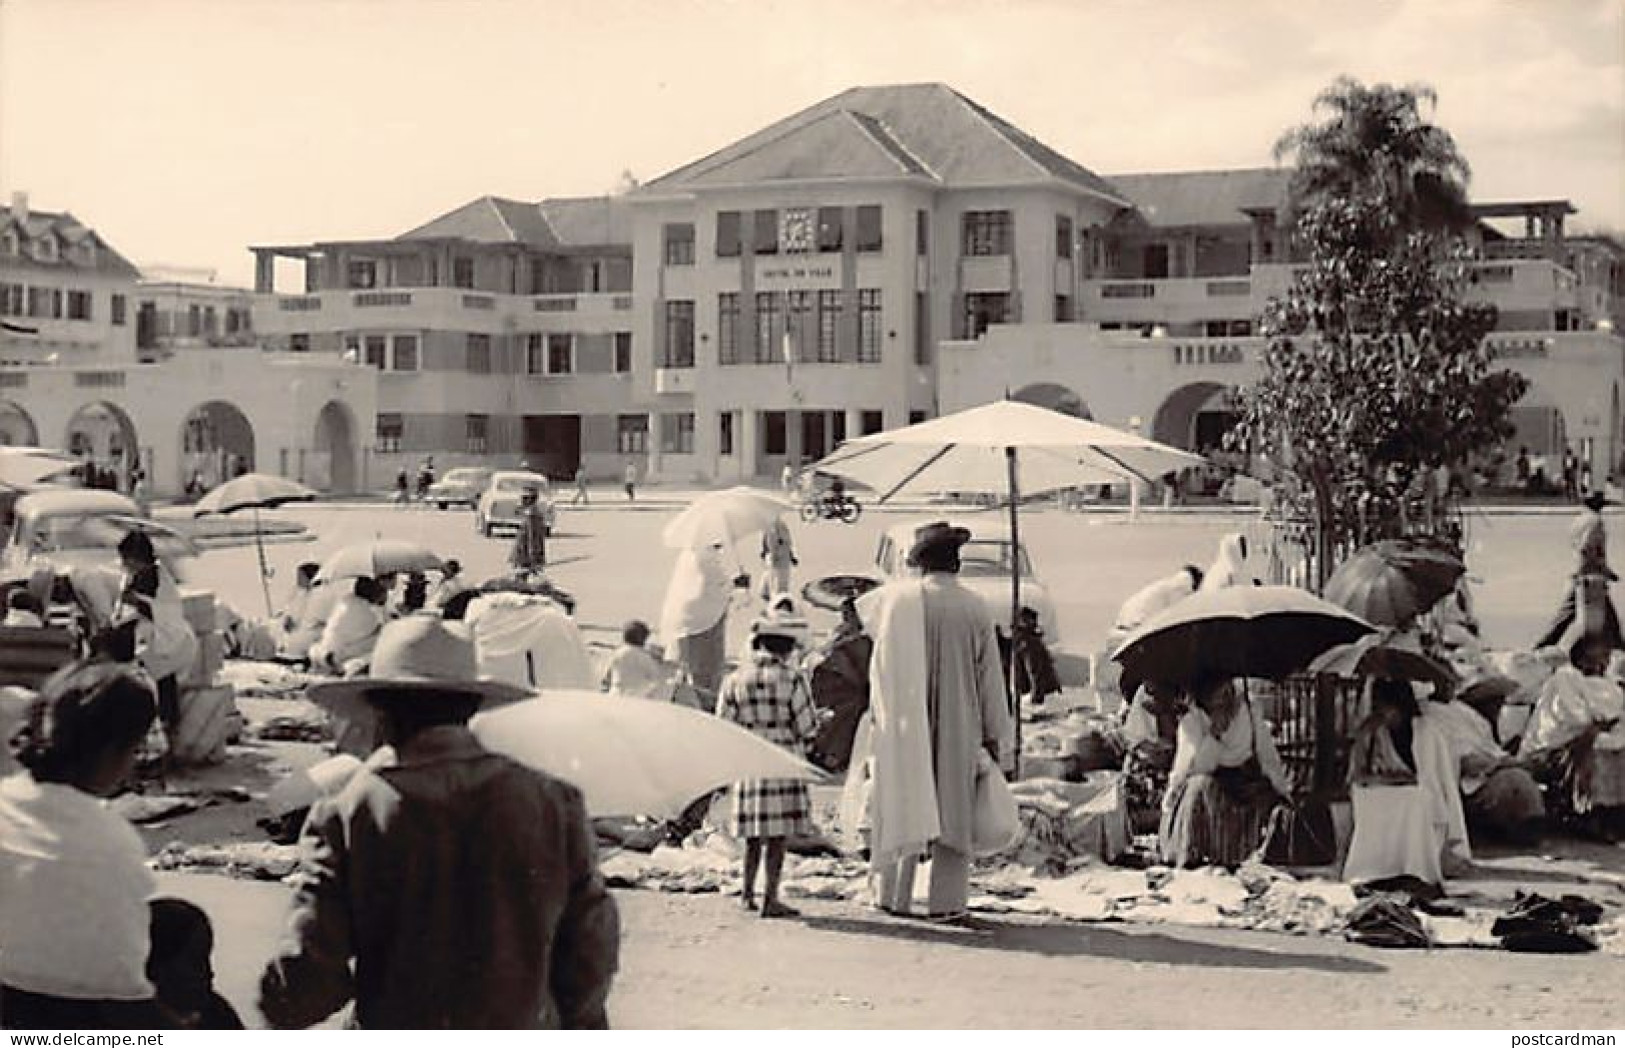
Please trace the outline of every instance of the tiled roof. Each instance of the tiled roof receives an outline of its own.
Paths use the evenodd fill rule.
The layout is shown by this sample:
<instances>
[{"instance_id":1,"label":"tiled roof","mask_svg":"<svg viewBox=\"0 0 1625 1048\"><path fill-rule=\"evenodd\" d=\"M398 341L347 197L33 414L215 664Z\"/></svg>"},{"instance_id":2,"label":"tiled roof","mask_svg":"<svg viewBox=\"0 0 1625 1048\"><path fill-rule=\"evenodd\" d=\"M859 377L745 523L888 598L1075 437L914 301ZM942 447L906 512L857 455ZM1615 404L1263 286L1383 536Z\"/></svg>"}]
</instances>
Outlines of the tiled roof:
<instances>
[{"instance_id":1,"label":"tiled roof","mask_svg":"<svg viewBox=\"0 0 1625 1048\"><path fill-rule=\"evenodd\" d=\"M1141 216L1153 227L1173 227L1246 224L1248 210L1284 210L1292 171L1284 168L1260 168L1220 171L1111 175L1108 180L1134 202Z\"/></svg>"},{"instance_id":2,"label":"tiled roof","mask_svg":"<svg viewBox=\"0 0 1625 1048\"><path fill-rule=\"evenodd\" d=\"M781 120L718 151L648 183L642 191L654 193L700 187L711 183L745 181L736 174L756 170L775 172L779 178L858 176L881 172L928 177L950 187L1046 184L1059 181L1113 201L1126 202L1114 186L944 84L914 84L853 88ZM849 132L851 121L830 119L842 113L857 116L859 126L873 132L865 143ZM818 153L834 139L839 148L829 156Z\"/></svg>"},{"instance_id":3,"label":"tiled roof","mask_svg":"<svg viewBox=\"0 0 1625 1048\"><path fill-rule=\"evenodd\" d=\"M518 243L543 251L558 251L581 247L631 244L631 229L625 202L613 197L561 198L532 203L486 195L401 235L398 239L427 239L454 238L489 244Z\"/></svg>"},{"instance_id":4,"label":"tiled roof","mask_svg":"<svg viewBox=\"0 0 1625 1048\"><path fill-rule=\"evenodd\" d=\"M13 228L18 231L25 244L25 253L22 257L0 259L9 264L48 269L89 270L106 275L136 278L140 276L139 270L103 240L100 236L69 213L45 212L29 208L26 220L18 221L11 206L0 205L0 233ZM88 265L73 257L59 253L56 261L41 261L26 252L26 242L47 233L53 233L64 246L72 247L88 241L95 246L94 261Z\"/></svg>"}]
</instances>

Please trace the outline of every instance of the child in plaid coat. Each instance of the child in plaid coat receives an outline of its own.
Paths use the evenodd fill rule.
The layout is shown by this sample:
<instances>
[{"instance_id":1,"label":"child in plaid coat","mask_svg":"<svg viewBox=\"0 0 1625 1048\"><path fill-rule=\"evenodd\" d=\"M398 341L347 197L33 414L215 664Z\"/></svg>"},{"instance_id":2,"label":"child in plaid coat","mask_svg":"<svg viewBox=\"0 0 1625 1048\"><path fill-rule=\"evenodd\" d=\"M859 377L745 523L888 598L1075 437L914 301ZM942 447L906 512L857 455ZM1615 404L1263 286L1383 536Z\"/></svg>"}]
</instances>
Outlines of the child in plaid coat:
<instances>
[{"instance_id":1,"label":"child in plaid coat","mask_svg":"<svg viewBox=\"0 0 1625 1048\"><path fill-rule=\"evenodd\" d=\"M752 659L725 678L719 693L715 715L739 725L786 749L799 753L815 738L820 720L805 678L790 662L799 641L798 627L785 616L771 616L753 625ZM800 912L779 901L778 894L788 836L812 832L810 796L804 781L766 779L737 782L731 790L732 832L745 840L742 903L747 909L756 910L755 881L765 853L766 871L760 914L763 918L796 917Z\"/></svg>"}]
</instances>

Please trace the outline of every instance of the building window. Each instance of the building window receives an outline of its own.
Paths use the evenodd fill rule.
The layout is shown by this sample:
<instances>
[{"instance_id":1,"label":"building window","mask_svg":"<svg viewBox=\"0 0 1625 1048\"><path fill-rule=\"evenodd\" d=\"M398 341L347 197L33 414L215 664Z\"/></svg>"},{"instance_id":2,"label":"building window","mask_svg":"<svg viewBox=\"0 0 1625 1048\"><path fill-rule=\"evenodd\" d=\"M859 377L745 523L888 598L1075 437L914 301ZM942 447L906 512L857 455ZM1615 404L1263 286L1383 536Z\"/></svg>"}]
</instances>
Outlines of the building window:
<instances>
[{"instance_id":1,"label":"building window","mask_svg":"<svg viewBox=\"0 0 1625 1048\"><path fill-rule=\"evenodd\" d=\"M757 255L770 255L778 253L778 212L773 209L759 209L754 212L753 237L753 253Z\"/></svg>"},{"instance_id":2,"label":"building window","mask_svg":"<svg viewBox=\"0 0 1625 1048\"><path fill-rule=\"evenodd\" d=\"M762 414L763 441L763 453L770 456L781 456L787 454L787 420L786 413L781 411L769 411Z\"/></svg>"},{"instance_id":3,"label":"building window","mask_svg":"<svg viewBox=\"0 0 1625 1048\"><path fill-rule=\"evenodd\" d=\"M738 257L741 253L741 213L736 211L719 211L716 217L716 245L715 252L717 257Z\"/></svg>"},{"instance_id":4,"label":"building window","mask_svg":"<svg viewBox=\"0 0 1625 1048\"><path fill-rule=\"evenodd\" d=\"M862 435L868 435L881 432L883 428L883 415L882 411L863 410L861 414Z\"/></svg>"},{"instance_id":5,"label":"building window","mask_svg":"<svg viewBox=\"0 0 1625 1048\"><path fill-rule=\"evenodd\" d=\"M567 333L551 333L546 336L547 348L547 373L554 375L567 375L573 372L573 356L574 340L572 335Z\"/></svg>"},{"instance_id":6,"label":"building window","mask_svg":"<svg viewBox=\"0 0 1625 1048\"><path fill-rule=\"evenodd\" d=\"M214 306L205 306L203 312L203 334L208 337L215 337L218 333L218 315Z\"/></svg>"},{"instance_id":7,"label":"building window","mask_svg":"<svg viewBox=\"0 0 1625 1048\"><path fill-rule=\"evenodd\" d=\"M922 209L916 211L916 254L920 257L925 257L929 255L930 228L929 221L929 213Z\"/></svg>"},{"instance_id":8,"label":"building window","mask_svg":"<svg viewBox=\"0 0 1625 1048\"><path fill-rule=\"evenodd\" d=\"M812 308L813 297L811 292L803 290L787 292L786 331L796 362L812 359L811 351L816 339Z\"/></svg>"},{"instance_id":9,"label":"building window","mask_svg":"<svg viewBox=\"0 0 1625 1048\"><path fill-rule=\"evenodd\" d=\"M64 315L64 292L60 289L51 289L50 294L50 317L53 319L62 319Z\"/></svg>"},{"instance_id":10,"label":"building window","mask_svg":"<svg viewBox=\"0 0 1625 1048\"><path fill-rule=\"evenodd\" d=\"M754 359L756 363L771 363L782 359L782 350L775 340L775 334L781 330L778 320L779 302L779 294L772 292L758 292L756 296L756 328L754 345L755 351Z\"/></svg>"},{"instance_id":11,"label":"building window","mask_svg":"<svg viewBox=\"0 0 1625 1048\"><path fill-rule=\"evenodd\" d=\"M842 293L836 290L820 290L818 294L818 329L816 358L819 363L831 363L839 361L839 331L842 308Z\"/></svg>"},{"instance_id":12,"label":"building window","mask_svg":"<svg viewBox=\"0 0 1625 1048\"><path fill-rule=\"evenodd\" d=\"M202 314L199 305L193 304L188 307L187 320L187 337L197 338L202 332Z\"/></svg>"},{"instance_id":13,"label":"building window","mask_svg":"<svg viewBox=\"0 0 1625 1048\"><path fill-rule=\"evenodd\" d=\"M856 251L861 252L880 252L883 246L882 209L879 205L861 205L856 210Z\"/></svg>"},{"instance_id":14,"label":"building window","mask_svg":"<svg viewBox=\"0 0 1625 1048\"><path fill-rule=\"evenodd\" d=\"M474 260L466 257L453 258L452 269L452 287L472 289L474 285Z\"/></svg>"},{"instance_id":15,"label":"building window","mask_svg":"<svg viewBox=\"0 0 1625 1048\"><path fill-rule=\"evenodd\" d=\"M8 283L0 282L0 316L14 315L15 311L12 304L15 296L21 289L19 285L15 285Z\"/></svg>"},{"instance_id":16,"label":"building window","mask_svg":"<svg viewBox=\"0 0 1625 1048\"><path fill-rule=\"evenodd\" d=\"M543 335L539 333L529 333L526 338L526 374L533 375L541 375L545 373L545 340Z\"/></svg>"},{"instance_id":17,"label":"building window","mask_svg":"<svg viewBox=\"0 0 1625 1048\"><path fill-rule=\"evenodd\" d=\"M694 413L661 414L661 448L663 453L676 454L693 454L695 419Z\"/></svg>"},{"instance_id":18,"label":"building window","mask_svg":"<svg viewBox=\"0 0 1625 1048\"><path fill-rule=\"evenodd\" d=\"M695 233L693 223L671 223L664 226L664 254L665 264L669 266L688 266L694 264L694 245Z\"/></svg>"},{"instance_id":19,"label":"building window","mask_svg":"<svg viewBox=\"0 0 1625 1048\"><path fill-rule=\"evenodd\" d=\"M964 295L964 338L975 339L981 336L991 324L1007 323L1009 318L1009 293L972 293Z\"/></svg>"},{"instance_id":20,"label":"building window","mask_svg":"<svg viewBox=\"0 0 1625 1048\"><path fill-rule=\"evenodd\" d=\"M923 410L912 410L908 412L908 425L914 425L920 423L926 420L928 413Z\"/></svg>"},{"instance_id":21,"label":"building window","mask_svg":"<svg viewBox=\"0 0 1625 1048\"><path fill-rule=\"evenodd\" d=\"M402 447L404 426L402 414L397 413L378 413L376 424L376 451L386 453L399 452Z\"/></svg>"},{"instance_id":22,"label":"building window","mask_svg":"<svg viewBox=\"0 0 1625 1048\"><path fill-rule=\"evenodd\" d=\"M838 252L843 248L843 213L840 207L820 207L817 213L817 247L819 252Z\"/></svg>"},{"instance_id":23,"label":"building window","mask_svg":"<svg viewBox=\"0 0 1625 1048\"><path fill-rule=\"evenodd\" d=\"M353 289L374 289L377 285L377 265L375 261L362 259L356 259L348 261L347 268L347 287Z\"/></svg>"},{"instance_id":24,"label":"building window","mask_svg":"<svg viewBox=\"0 0 1625 1048\"><path fill-rule=\"evenodd\" d=\"M613 372L618 373L630 373L632 369L632 333L627 331L613 332Z\"/></svg>"},{"instance_id":25,"label":"building window","mask_svg":"<svg viewBox=\"0 0 1625 1048\"><path fill-rule=\"evenodd\" d=\"M90 293L86 291L70 290L67 295L67 315L69 320L90 320L92 307Z\"/></svg>"},{"instance_id":26,"label":"building window","mask_svg":"<svg viewBox=\"0 0 1625 1048\"><path fill-rule=\"evenodd\" d=\"M881 293L879 289L861 289L859 293L859 322L858 361L864 363L877 363L881 361L882 320Z\"/></svg>"},{"instance_id":27,"label":"building window","mask_svg":"<svg viewBox=\"0 0 1625 1048\"><path fill-rule=\"evenodd\" d=\"M465 415L465 451L470 454L484 454L488 451L489 415Z\"/></svg>"},{"instance_id":28,"label":"building window","mask_svg":"<svg viewBox=\"0 0 1625 1048\"><path fill-rule=\"evenodd\" d=\"M719 417L719 454L726 456L734 455L734 413L730 411L720 412Z\"/></svg>"},{"instance_id":29,"label":"building window","mask_svg":"<svg viewBox=\"0 0 1625 1048\"><path fill-rule=\"evenodd\" d=\"M126 298L123 294L112 294L110 301L110 311L111 323L115 326L126 326L126 311L127 307Z\"/></svg>"},{"instance_id":30,"label":"building window","mask_svg":"<svg viewBox=\"0 0 1625 1048\"><path fill-rule=\"evenodd\" d=\"M665 305L665 338L663 367L682 368L692 368L695 362L695 324L694 303L690 300L668 301Z\"/></svg>"},{"instance_id":31,"label":"building window","mask_svg":"<svg viewBox=\"0 0 1625 1048\"><path fill-rule=\"evenodd\" d=\"M289 348L290 352L299 353L307 353L311 350L309 333L294 333L289 336Z\"/></svg>"},{"instance_id":32,"label":"building window","mask_svg":"<svg viewBox=\"0 0 1625 1048\"><path fill-rule=\"evenodd\" d=\"M383 371L387 366L387 338L383 336L370 336L365 337L365 363Z\"/></svg>"},{"instance_id":33,"label":"building window","mask_svg":"<svg viewBox=\"0 0 1625 1048\"><path fill-rule=\"evenodd\" d=\"M1069 216L1061 215L1056 217L1056 250L1058 259L1071 260L1073 253L1073 243L1072 222Z\"/></svg>"},{"instance_id":34,"label":"building window","mask_svg":"<svg viewBox=\"0 0 1625 1048\"><path fill-rule=\"evenodd\" d=\"M476 374L490 374L492 369L491 348L490 336L482 333L468 333L466 343L466 357L467 371Z\"/></svg>"},{"instance_id":35,"label":"building window","mask_svg":"<svg viewBox=\"0 0 1625 1048\"><path fill-rule=\"evenodd\" d=\"M1056 295L1054 302L1054 320L1058 323L1068 323L1074 321L1073 301L1070 295Z\"/></svg>"},{"instance_id":36,"label":"building window","mask_svg":"<svg viewBox=\"0 0 1625 1048\"><path fill-rule=\"evenodd\" d=\"M739 293L735 292L725 292L718 295L718 364L727 365L739 363L739 331L741 320Z\"/></svg>"},{"instance_id":37,"label":"building window","mask_svg":"<svg viewBox=\"0 0 1625 1048\"><path fill-rule=\"evenodd\" d=\"M991 211L968 211L963 214L963 255L968 256L1002 256L1010 254L1011 240L1011 213L1007 210Z\"/></svg>"},{"instance_id":38,"label":"building window","mask_svg":"<svg viewBox=\"0 0 1625 1048\"><path fill-rule=\"evenodd\" d=\"M644 415L617 415L617 452L624 455L643 454L647 452L648 432L648 417Z\"/></svg>"},{"instance_id":39,"label":"building window","mask_svg":"<svg viewBox=\"0 0 1625 1048\"><path fill-rule=\"evenodd\" d=\"M393 339L393 370L399 372L414 372L420 369L418 339L417 335L395 335Z\"/></svg>"}]
</instances>

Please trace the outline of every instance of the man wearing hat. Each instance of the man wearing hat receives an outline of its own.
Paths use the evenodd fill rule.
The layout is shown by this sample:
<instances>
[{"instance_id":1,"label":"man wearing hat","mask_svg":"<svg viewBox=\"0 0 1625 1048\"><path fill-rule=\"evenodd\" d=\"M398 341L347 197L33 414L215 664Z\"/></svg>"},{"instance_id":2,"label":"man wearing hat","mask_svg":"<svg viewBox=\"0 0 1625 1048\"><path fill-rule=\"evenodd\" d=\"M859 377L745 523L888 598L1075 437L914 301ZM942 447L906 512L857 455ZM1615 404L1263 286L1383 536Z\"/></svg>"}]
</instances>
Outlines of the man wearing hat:
<instances>
[{"instance_id":1,"label":"man wearing hat","mask_svg":"<svg viewBox=\"0 0 1625 1048\"><path fill-rule=\"evenodd\" d=\"M878 906L891 913L910 914L917 861L928 853L931 865L928 917L961 920L967 906L976 784L983 750L996 762L1008 764L1013 754L1013 724L994 625L980 598L959 583L960 549L971 536L966 529L935 522L918 529L907 559L922 577L891 583L858 600L858 610L874 642L870 676L871 692L872 806L869 812L871 860Z\"/></svg>"},{"instance_id":2,"label":"man wearing hat","mask_svg":"<svg viewBox=\"0 0 1625 1048\"><path fill-rule=\"evenodd\" d=\"M1610 502L1603 493L1594 491L1587 494L1582 503L1584 508L1570 529L1570 544L1576 555L1576 567L1556 614L1547 629L1535 644L1536 648L1564 644L1565 636L1578 620L1581 636L1601 636L1615 649L1625 648L1618 616L1607 591L1607 584L1619 580L1608 564L1606 529L1601 510ZM1588 594L1582 606L1577 604L1577 590Z\"/></svg>"},{"instance_id":3,"label":"man wearing hat","mask_svg":"<svg viewBox=\"0 0 1625 1048\"><path fill-rule=\"evenodd\" d=\"M618 958L619 918L597 867L593 832L580 793L570 785L485 750L467 727L482 701L515 700L526 693L508 685L477 681L475 646L458 624L414 615L391 623L380 634L369 677L314 687L311 697L332 707L361 702L375 711L394 760L368 760L334 796L317 800L307 821L288 935L262 975L260 1009L274 1028L300 1028L319 1023L354 999L356 1024L364 1028L605 1028L605 1004Z\"/></svg>"}]
</instances>

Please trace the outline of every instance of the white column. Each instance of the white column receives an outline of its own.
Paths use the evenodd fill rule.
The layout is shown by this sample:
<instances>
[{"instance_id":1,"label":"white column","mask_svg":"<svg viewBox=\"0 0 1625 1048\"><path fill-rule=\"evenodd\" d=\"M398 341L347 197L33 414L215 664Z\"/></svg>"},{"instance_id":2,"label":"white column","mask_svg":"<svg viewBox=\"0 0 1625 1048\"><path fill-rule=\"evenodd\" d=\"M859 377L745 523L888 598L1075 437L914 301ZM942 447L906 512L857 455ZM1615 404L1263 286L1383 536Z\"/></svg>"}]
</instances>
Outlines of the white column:
<instances>
[{"instance_id":1,"label":"white column","mask_svg":"<svg viewBox=\"0 0 1625 1048\"><path fill-rule=\"evenodd\" d=\"M863 410L859 408L850 408L845 409L846 439L850 440L862 435L862 422Z\"/></svg>"},{"instance_id":2,"label":"white column","mask_svg":"<svg viewBox=\"0 0 1625 1048\"><path fill-rule=\"evenodd\" d=\"M759 469L761 447L760 442L760 412L748 406L741 408L739 415L740 424L736 432L736 452L739 460L738 469L739 476L743 479L749 479L755 476Z\"/></svg>"}]
</instances>

